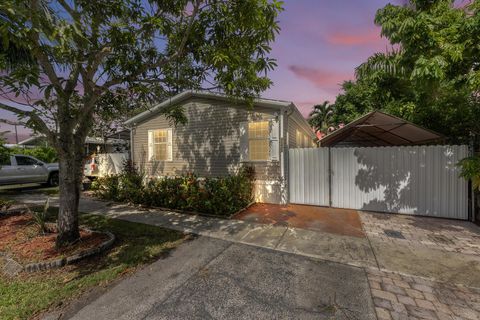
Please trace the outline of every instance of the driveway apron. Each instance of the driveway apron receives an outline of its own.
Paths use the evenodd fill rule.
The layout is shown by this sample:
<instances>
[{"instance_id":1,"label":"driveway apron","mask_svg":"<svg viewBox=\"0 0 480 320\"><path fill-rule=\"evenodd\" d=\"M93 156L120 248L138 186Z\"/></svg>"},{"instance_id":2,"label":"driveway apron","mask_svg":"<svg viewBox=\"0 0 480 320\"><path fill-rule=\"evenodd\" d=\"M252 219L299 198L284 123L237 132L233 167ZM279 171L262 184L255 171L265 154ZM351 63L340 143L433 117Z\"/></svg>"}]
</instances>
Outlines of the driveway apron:
<instances>
[{"instance_id":1,"label":"driveway apron","mask_svg":"<svg viewBox=\"0 0 480 320\"><path fill-rule=\"evenodd\" d=\"M301 256L204 237L201 237L179 247L170 257L158 261L117 285L102 296L73 314L72 319L259 319L376 319L365 271L363 269L316 260Z\"/></svg>"}]
</instances>

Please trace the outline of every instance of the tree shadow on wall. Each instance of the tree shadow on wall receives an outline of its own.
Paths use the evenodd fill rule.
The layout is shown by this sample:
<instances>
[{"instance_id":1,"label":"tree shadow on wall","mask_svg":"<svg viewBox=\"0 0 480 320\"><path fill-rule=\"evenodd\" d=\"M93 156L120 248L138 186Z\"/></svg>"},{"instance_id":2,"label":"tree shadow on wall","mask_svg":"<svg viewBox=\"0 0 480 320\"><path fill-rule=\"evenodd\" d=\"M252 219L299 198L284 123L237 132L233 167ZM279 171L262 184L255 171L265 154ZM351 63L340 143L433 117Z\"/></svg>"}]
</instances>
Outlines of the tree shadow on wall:
<instances>
[{"instance_id":1,"label":"tree shadow on wall","mask_svg":"<svg viewBox=\"0 0 480 320\"><path fill-rule=\"evenodd\" d=\"M141 174L145 175L146 178L149 178L161 175L163 175L164 170L165 166L165 162L163 161L147 161L148 154L146 148L142 144L140 155L140 163L136 164L135 165L136 169L138 169Z\"/></svg>"},{"instance_id":2,"label":"tree shadow on wall","mask_svg":"<svg viewBox=\"0 0 480 320\"><path fill-rule=\"evenodd\" d=\"M193 172L198 175L203 177L218 176L223 176L234 172L238 169L240 161L240 127L239 123L248 119L248 115L245 111L220 105L208 105L198 104L185 109L189 120L187 124L174 129L174 144L178 147L174 151L174 158L182 160L182 165L177 169L178 173Z\"/></svg>"},{"instance_id":3,"label":"tree shadow on wall","mask_svg":"<svg viewBox=\"0 0 480 320\"><path fill-rule=\"evenodd\" d=\"M398 212L408 213L414 216L404 216L404 222L418 228L430 231L456 231L465 229L465 221L450 221L446 223L442 220L429 218L441 215L440 210L447 210L449 193L444 193L446 186L438 185L445 182L444 178L438 178L444 175L444 170L452 172L449 179L456 179L458 175L456 168L457 160L452 148L446 147L442 152L445 161L440 162L442 158L434 153L427 157L425 149L411 148L389 148L384 151L379 150L381 156L374 156L374 153L363 148L355 149L354 155L360 167L355 178L355 184L362 191L368 194L376 192L382 195L381 199L377 198L364 203L362 207L363 211L376 211L393 213ZM375 219L391 219L391 214L375 215ZM431 217L419 217L420 215L427 215ZM453 180L448 180L449 184Z\"/></svg>"},{"instance_id":4,"label":"tree shadow on wall","mask_svg":"<svg viewBox=\"0 0 480 320\"><path fill-rule=\"evenodd\" d=\"M355 179L355 185L370 197L375 193L382 195L363 204L362 209L373 211L403 212L414 214L439 214L435 211L436 203L443 200L441 192L444 186L434 185L442 180L437 179L442 174L441 170L451 170L455 165L453 152L448 147L443 151L446 161L442 163L433 163L440 160L431 156L427 159L426 151L418 148L391 148L379 149L376 153L369 149L359 148L353 152L360 167L357 172Z\"/></svg>"}]
</instances>

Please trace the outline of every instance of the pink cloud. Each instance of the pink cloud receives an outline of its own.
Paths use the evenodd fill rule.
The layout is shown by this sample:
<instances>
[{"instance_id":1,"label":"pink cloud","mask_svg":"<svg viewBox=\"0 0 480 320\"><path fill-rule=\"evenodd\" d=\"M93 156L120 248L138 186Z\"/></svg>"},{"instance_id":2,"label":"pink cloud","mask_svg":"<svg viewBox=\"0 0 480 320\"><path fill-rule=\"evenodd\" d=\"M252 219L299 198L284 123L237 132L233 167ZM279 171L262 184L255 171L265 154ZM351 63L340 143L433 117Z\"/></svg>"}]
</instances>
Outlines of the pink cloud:
<instances>
[{"instance_id":1,"label":"pink cloud","mask_svg":"<svg viewBox=\"0 0 480 320\"><path fill-rule=\"evenodd\" d=\"M337 88L343 81L350 80L354 79L354 72L338 72L325 69L307 67L303 66L294 65L290 65L289 70L294 73L297 77L302 78L310 82L316 86L322 89L326 89Z\"/></svg>"},{"instance_id":2,"label":"pink cloud","mask_svg":"<svg viewBox=\"0 0 480 320\"><path fill-rule=\"evenodd\" d=\"M382 42L379 29L374 29L361 33L356 32L354 33L335 32L328 35L327 38L328 43L338 45L368 45L377 43Z\"/></svg>"}]
</instances>

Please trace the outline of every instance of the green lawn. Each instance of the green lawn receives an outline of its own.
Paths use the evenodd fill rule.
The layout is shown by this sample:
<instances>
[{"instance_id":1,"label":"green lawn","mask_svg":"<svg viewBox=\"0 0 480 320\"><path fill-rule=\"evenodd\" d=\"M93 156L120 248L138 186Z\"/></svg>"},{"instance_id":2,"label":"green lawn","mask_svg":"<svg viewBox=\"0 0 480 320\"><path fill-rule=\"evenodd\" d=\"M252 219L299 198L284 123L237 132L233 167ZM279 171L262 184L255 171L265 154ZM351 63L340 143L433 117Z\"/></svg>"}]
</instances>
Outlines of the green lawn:
<instances>
[{"instance_id":1,"label":"green lawn","mask_svg":"<svg viewBox=\"0 0 480 320\"><path fill-rule=\"evenodd\" d=\"M108 230L114 233L117 238L114 247L106 253L92 257L78 264L35 274L24 274L15 278L10 278L0 275L0 319L6 320L11 319L27 319L49 308L54 307L71 299L92 287L105 285L115 279L134 270L138 266L148 263L161 256L167 255L169 251L181 244L185 236L179 232L168 230L158 227L123 221L88 214L81 214L81 223L95 230ZM50 208L51 214L55 214L56 208Z\"/></svg>"}]
</instances>

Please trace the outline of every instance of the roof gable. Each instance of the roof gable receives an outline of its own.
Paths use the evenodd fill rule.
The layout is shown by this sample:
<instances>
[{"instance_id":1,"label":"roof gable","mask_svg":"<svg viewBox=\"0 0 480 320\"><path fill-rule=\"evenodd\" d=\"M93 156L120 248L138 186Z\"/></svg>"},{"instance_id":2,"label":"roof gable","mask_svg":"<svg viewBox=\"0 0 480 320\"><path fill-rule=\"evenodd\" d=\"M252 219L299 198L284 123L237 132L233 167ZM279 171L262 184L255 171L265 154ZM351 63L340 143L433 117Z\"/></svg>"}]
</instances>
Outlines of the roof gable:
<instances>
[{"instance_id":1,"label":"roof gable","mask_svg":"<svg viewBox=\"0 0 480 320\"><path fill-rule=\"evenodd\" d=\"M178 104L193 98L200 98L213 100L220 101L231 101L231 98L223 94L204 91L185 91L165 100L159 104L150 109L143 112L129 119L124 123L127 125L134 125L147 120L157 115L163 108ZM254 105L280 110L286 108L296 108L294 104L288 101L274 100L259 98L254 100Z\"/></svg>"}]
</instances>

